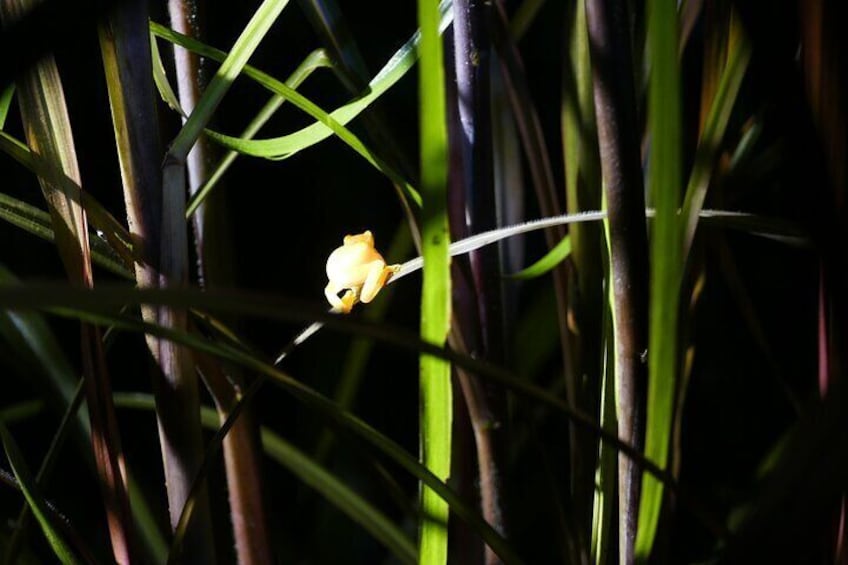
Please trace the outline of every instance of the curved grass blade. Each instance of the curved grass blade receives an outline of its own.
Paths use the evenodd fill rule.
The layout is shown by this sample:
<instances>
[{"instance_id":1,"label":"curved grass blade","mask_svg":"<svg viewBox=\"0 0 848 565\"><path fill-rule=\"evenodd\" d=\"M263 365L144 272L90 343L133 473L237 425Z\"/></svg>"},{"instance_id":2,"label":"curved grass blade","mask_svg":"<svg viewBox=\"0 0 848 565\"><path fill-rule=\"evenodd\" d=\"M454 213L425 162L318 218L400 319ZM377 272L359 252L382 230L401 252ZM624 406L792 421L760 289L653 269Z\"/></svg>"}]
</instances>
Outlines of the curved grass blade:
<instances>
[{"instance_id":1,"label":"curved grass blade","mask_svg":"<svg viewBox=\"0 0 848 565\"><path fill-rule=\"evenodd\" d=\"M0 434L6 455L23 494L56 556L64 564L71 564L79 562L70 547L54 527L48 516L47 504L40 494L16 443L4 423L0 420Z\"/></svg>"},{"instance_id":2,"label":"curved grass blade","mask_svg":"<svg viewBox=\"0 0 848 565\"><path fill-rule=\"evenodd\" d=\"M366 94L330 113L330 119L322 118L328 114L322 112L316 118L317 122L294 133L276 138L263 140L243 140L207 131L210 136L224 143L229 148L245 154L267 158L282 159L338 133L331 128L329 124L334 122L342 126L347 124L396 83L410 70L417 58L417 47L420 40L417 32L394 54L383 68L369 84L369 88ZM151 22L151 31L156 35L171 42L187 48L203 56L220 62L227 55L222 52L185 37L159 24ZM282 89L273 88L274 80L249 66L245 66L243 72L276 94L288 97L289 91ZM440 27L442 32L452 20L452 2L446 1L440 5L441 16ZM295 99L289 98L291 102L295 104Z\"/></svg>"},{"instance_id":3,"label":"curved grass blade","mask_svg":"<svg viewBox=\"0 0 848 565\"><path fill-rule=\"evenodd\" d=\"M351 489L347 485L270 429L262 427L260 431L263 449L270 458L293 473L300 480L317 491L333 505L377 539L403 563L415 563L417 558L417 551L414 545L400 528L367 501ZM137 393L114 393L116 406L131 409L154 410L154 403L152 395ZM215 431L220 424L218 413L210 408L204 406L201 410L201 416L204 427Z\"/></svg>"},{"instance_id":4,"label":"curved grass blade","mask_svg":"<svg viewBox=\"0 0 848 565\"><path fill-rule=\"evenodd\" d=\"M415 563L417 559L417 548L401 529L364 499L335 477L299 450L269 429L262 427L260 431L260 438L264 449L269 457L285 467L303 481L321 494L341 511L349 516L353 521L361 526L395 555L402 563Z\"/></svg>"},{"instance_id":5,"label":"curved grass blade","mask_svg":"<svg viewBox=\"0 0 848 565\"><path fill-rule=\"evenodd\" d=\"M319 142L335 134L368 162L397 184L405 189L409 198L420 205L420 198L417 192L397 171L365 146L357 136L328 113L287 85L258 70L245 66L244 73L274 93L288 100L295 106L319 121L322 128L306 128L299 133L277 139L285 141L269 147L263 146L264 140L245 140L205 129L205 134L227 149L243 154L272 159L284 159L290 157L298 151ZM155 34L213 60L223 60L226 54L175 32L151 23L151 28ZM297 145L286 145L292 139L296 139ZM196 200L193 204L195 208L200 204L201 200ZM357 114L366 108L367 104L358 109ZM302 134L309 132L308 137Z\"/></svg>"},{"instance_id":6,"label":"curved grass blade","mask_svg":"<svg viewBox=\"0 0 848 565\"><path fill-rule=\"evenodd\" d=\"M155 36L151 30L150 37L152 67L152 71L154 83L163 101L173 110L185 118L186 114L183 109L176 94L173 89L167 76ZM150 25L159 25L151 23Z\"/></svg>"},{"instance_id":7,"label":"curved grass blade","mask_svg":"<svg viewBox=\"0 0 848 565\"><path fill-rule=\"evenodd\" d=\"M29 420L41 414L45 408L45 402L39 399L19 402L0 409L0 421L7 425Z\"/></svg>"},{"instance_id":8,"label":"curved grass blade","mask_svg":"<svg viewBox=\"0 0 848 565\"><path fill-rule=\"evenodd\" d=\"M566 236L554 247L535 263L516 273L507 276L510 278L522 280L536 278L545 274L553 269L570 255L572 250L571 236Z\"/></svg>"},{"instance_id":9,"label":"curved grass blade","mask_svg":"<svg viewBox=\"0 0 848 565\"><path fill-rule=\"evenodd\" d=\"M187 205L186 216L191 216L240 154L235 151L230 151L223 157L205 182L191 197ZM312 51L284 83L294 90L315 71L319 69L331 67L331 62L323 50ZM282 105L286 99L276 93L265 105L249 124L239 137L242 139L251 139Z\"/></svg>"},{"instance_id":10,"label":"curved grass blade","mask_svg":"<svg viewBox=\"0 0 848 565\"><path fill-rule=\"evenodd\" d=\"M237 76L241 73L251 56L288 3L288 0L264 0L256 10L213 77L191 114L169 149L168 154L175 159L184 158L192 147ZM184 47L189 46L178 44Z\"/></svg>"},{"instance_id":11,"label":"curved grass blade","mask_svg":"<svg viewBox=\"0 0 848 565\"><path fill-rule=\"evenodd\" d=\"M100 296L95 302L85 301L87 312L60 308L52 310L59 315L83 319L88 322L112 325L132 331L138 331L180 343L189 347L233 361L262 375L244 394L244 398L252 397L265 378L271 378L299 400L319 413L370 444L419 479L443 499L457 515L478 531L485 542L507 562L521 563L507 542L452 490L397 444L325 397L250 354L221 344L216 344L181 331L147 323L121 315L91 313L95 310L102 311L109 301L104 302L104 287L94 292ZM132 302L131 296L172 296L175 300L158 302L173 305L188 305L184 298L193 294L204 301L199 294L176 291L131 291L115 289L116 294L112 297L123 296L121 303ZM414 349L422 349L431 356L450 357L444 350L423 342L401 338L403 342L416 344ZM187 503L175 534L175 544L179 544L179 538L187 525L193 506ZM229 428L226 423L212 441L207 451L207 458L219 448L224 434ZM558 400L538 389L537 393L568 413L568 408ZM326 318L331 324L340 323L345 327L349 322L334 315L315 316ZM638 457L637 453L613 437L609 438L625 451ZM230 427L240 411L234 407L228 421ZM66 293L82 298L76 289L65 288ZM289 316L297 308L289 307L279 313ZM397 341L397 335L381 334L383 338ZM588 417L580 416L587 425L592 426ZM36 306L41 307L51 301L40 301ZM480 372L482 367L467 359ZM35 289L19 290L25 294ZM16 298L20 308L21 294ZM172 559L177 557L172 546ZM482 369L484 374L494 369ZM0 298L5 293L0 288Z\"/></svg>"}]
</instances>

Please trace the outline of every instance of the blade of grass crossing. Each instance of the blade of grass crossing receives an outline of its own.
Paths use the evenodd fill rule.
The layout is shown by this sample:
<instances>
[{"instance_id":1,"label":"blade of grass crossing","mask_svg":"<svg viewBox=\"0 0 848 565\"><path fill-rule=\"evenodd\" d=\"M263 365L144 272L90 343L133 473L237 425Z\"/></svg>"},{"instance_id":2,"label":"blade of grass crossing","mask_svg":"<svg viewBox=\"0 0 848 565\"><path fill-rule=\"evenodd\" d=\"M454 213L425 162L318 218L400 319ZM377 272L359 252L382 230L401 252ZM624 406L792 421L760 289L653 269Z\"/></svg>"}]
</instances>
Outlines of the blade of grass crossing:
<instances>
[{"instance_id":1,"label":"blade of grass crossing","mask_svg":"<svg viewBox=\"0 0 848 565\"><path fill-rule=\"evenodd\" d=\"M270 28L287 4L289 0L265 0L259 7L238 38L226 58L221 65L169 150L169 156L184 159L228 90Z\"/></svg>"},{"instance_id":2,"label":"blade of grass crossing","mask_svg":"<svg viewBox=\"0 0 848 565\"><path fill-rule=\"evenodd\" d=\"M39 177L42 182L42 189L51 192L65 192L70 195L70 200L80 202L92 224L102 233L97 234L108 242L115 253L122 258L125 264L131 265L137 257L132 247L131 238L126 229L87 192L82 191L77 181L71 178L45 158L31 151L25 144L4 132L0 131L0 150Z\"/></svg>"},{"instance_id":3,"label":"blade of grass crossing","mask_svg":"<svg viewBox=\"0 0 848 565\"><path fill-rule=\"evenodd\" d=\"M277 138L260 140L241 140L220 134L209 133L227 147L242 153L272 159L280 159L329 137L336 131L330 124L345 125L358 115L402 78L412 67L417 59L420 40L420 34L414 34L390 59L370 83L366 94L339 108L332 112L330 120L317 116L313 116L319 121L294 133ZM162 38L192 50L203 56L218 61L223 61L227 54L152 22L151 32ZM286 90L270 87L274 80L248 66L244 66L244 73L275 93L285 96L292 102L309 113L308 109L301 106ZM440 17L439 28L442 32L452 21L452 1L446 0L440 5Z\"/></svg>"},{"instance_id":4,"label":"blade of grass crossing","mask_svg":"<svg viewBox=\"0 0 848 565\"><path fill-rule=\"evenodd\" d=\"M421 153L422 221L422 254L424 261L421 311L421 338L440 347L445 344L450 326L451 305L449 244L450 240L447 216L447 145L446 112L442 42L439 33L439 5L437 0L418 0L418 18L421 35L419 74L419 114ZM451 367L445 360L422 354L420 361L420 448L424 465L441 480L446 481L450 472L451 452L452 405ZM421 495L423 518L420 530L419 562L428 565L441 565L447 562L448 536L448 504L428 487L423 486Z\"/></svg>"},{"instance_id":5,"label":"blade of grass crossing","mask_svg":"<svg viewBox=\"0 0 848 565\"><path fill-rule=\"evenodd\" d=\"M363 144L355 134L343 125L362 111L379 95L389 87L384 84L381 90L362 97L330 114L326 112L289 86L252 67L244 66L244 73L277 95L281 96L319 122L292 134L271 140L254 140L237 138L206 129L205 134L223 147L243 154L273 159L284 159L309 146L328 138L334 133L376 168L405 190L407 194L416 204L420 204L420 197L413 187L392 167ZM151 31L157 35L211 59L226 62L235 50L229 55L156 24L151 24ZM396 81L415 61L413 50L399 76L394 77ZM203 199L199 195L191 201L192 210L199 206ZM393 58L390 64L394 75L398 74L398 67ZM173 146L171 156L178 159L180 155ZM178 151L185 151L185 142L182 141ZM338 122L339 114L345 117Z\"/></svg>"},{"instance_id":6,"label":"blade of grass crossing","mask_svg":"<svg viewBox=\"0 0 848 565\"><path fill-rule=\"evenodd\" d=\"M263 427L260 431L262 445L268 457L289 470L305 483L316 490L332 504L369 532L397 557L402 563L416 563L416 548L402 530L366 500L358 495L345 484L312 459L271 430ZM115 402L119 407L142 410L151 410L155 407L151 395L135 393L115 393ZM220 423L219 416L214 409L204 406L201 410L201 418L205 429L216 430Z\"/></svg>"},{"instance_id":7,"label":"blade of grass crossing","mask_svg":"<svg viewBox=\"0 0 848 565\"><path fill-rule=\"evenodd\" d=\"M78 562L71 549L53 526L49 519L45 500L38 493L34 480L25 463L15 442L4 423L0 420L0 436L12 470L31 509L56 556L62 564L74 563Z\"/></svg>"},{"instance_id":8,"label":"blade of grass crossing","mask_svg":"<svg viewBox=\"0 0 848 565\"><path fill-rule=\"evenodd\" d=\"M745 36L738 19L731 18L731 25L728 57L702 131L695 159L695 163L687 186L681 215L685 223L684 242L684 252L688 251L692 243L714 167L714 158L726 131L730 116L749 63L751 54L751 47Z\"/></svg>"},{"instance_id":9,"label":"blade of grass crossing","mask_svg":"<svg viewBox=\"0 0 848 565\"><path fill-rule=\"evenodd\" d=\"M55 238L50 215L46 212L36 207L0 192L0 219L18 227L31 234L50 242L53 242ZM112 249L107 242L90 231L89 240L92 246L92 260L97 264L124 278L131 278L132 274L121 259Z\"/></svg>"},{"instance_id":10,"label":"blade of grass crossing","mask_svg":"<svg viewBox=\"0 0 848 565\"><path fill-rule=\"evenodd\" d=\"M649 192L656 209L651 236L651 268L648 364L648 388L645 456L663 469L667 464L673 419L675 385L678 366L677 343L678 302L682 256L682 233L678 213L681 172L681 119L680 82L677 54L678 37L676 2L672 0L649 0L648 5L648 47L651 66L648 107L651 148L649 163ZM634 554L638 562L649 558L656 534L662 506L664 487L652 476L644 473Z\"/></svg>"},{"instance_id":11,"label":"blade of grass crossing","mask_svg":"<svg viewBox=\"0 0 848 565\"><path fill-rule=\"evenodd\" d=\"M237 151L229 151L220 161L203 185L191 197L187 207L186 215L191 216L208 194L220 180L239 155ZM285 84L294 90L315 71L322 68L327 68L331 66L331 62L323 50L316 50L309 54L288 78ZM241 134L241 139L252 139L259 131L284 103L286 98L276 93L263 107Z\"/></svg>"},{"instance_id":12,"label":"blade of grass crossing","mask_svg":"<svg viewBox=\"0 0 848 565\"><path fill-rule=\"evenodd\" d=\"M43 383L51 395L57 398L59 407L66 411L74 402L78 376L68 360L44 317L39 312L7 310L0 315L0 334L19 354L31 359L37 369L32 376L45 379ZM133 515L141 540L152 562L164 562L164 541L145 498L128 472L127 481ZM88 415L76 410L73 430L78 448L91 451L92 436ZM0 288L22 283L0 263ZM7 554L12 546L6 548Z\"/></svg>"}]
</instances>

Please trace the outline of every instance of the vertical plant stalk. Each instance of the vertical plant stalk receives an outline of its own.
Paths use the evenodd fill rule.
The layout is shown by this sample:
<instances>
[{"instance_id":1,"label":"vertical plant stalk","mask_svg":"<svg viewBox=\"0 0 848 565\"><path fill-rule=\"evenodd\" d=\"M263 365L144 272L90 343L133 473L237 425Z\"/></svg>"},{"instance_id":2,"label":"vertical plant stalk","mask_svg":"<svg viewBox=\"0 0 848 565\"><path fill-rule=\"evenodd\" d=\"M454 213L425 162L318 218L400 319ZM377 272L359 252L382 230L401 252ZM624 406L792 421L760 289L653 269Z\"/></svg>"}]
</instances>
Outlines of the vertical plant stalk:
<instances>
[{"instance_id":1,"label":"vertical plant stalk","mask_svg":"<svg viewBox=\"0 0 848 565\"><path fill-rule=\"evenodd\" d=\"M178 281L185 282L186 267L173 267L182 261L187 264L187 248L185 236L172 229L173 236L162 238L163 198L160 167L161 159L155 104L147 7L145 2L132 1L113 11L101 25L100 38L122 178L129 228L145 263L136 263L136 279L140 288L167 287ZM147 342L157 364L153 377L158 405L157 414L172 529L176 524L202 453L202 438L199 417L199 403L196 380L189 351L169 341L148 337ZM193 555L205 562L215 562L207 501L204 495L201 511L203 518L192 531L189 542ZM171 309L142 307L142 315L145 320L185 329L184 315ZM161 259L166 255L170 258L170 267Z\"/></svg>"},{"instance_id":2,"label":"vertical plant stalk","mask_svg":"<svg viewBox=\"0 0 848 565\"><path fill-rule=\"evenodd\" d=\"M595 120L591 66L585 8L582 1L573 4L568 10L565 24L567 28L565 48L568 56L564 58L561 118L564 159L567 209L570 213L600 209L602 192ZM574 267L569 274L569 341L576 377L570 393L573 404L589 415L601 415L602 361L602 322L607 316L603 292L604 276L601 259L602 243L600 226L577 223L569 226L572 249L571 259ZM581 540L587 530L586 526L593 511L593 498L609 501L615 489L614 477L602 476L602 485L610 487L604 492L596 488L596 465L599 452L597 440L584 434L572 426L570 430L573 507ZM606 530L611 517L608 511L603 514L602 529ZM607 399L613 402L614 394L606 394ZM600 450L609 460L606 447ZM612 387L614 380L611 376L608 381Z\"/></svg>"},{"instance_id":3,"label":"vertical plant stalk","mask_svg":"<svg viewBox=\"0 0 848 565\"><path fill-rule=\"evenodd\" d=\"M271 563L270 543L265 522L265 506L262 499L260 463L261 459L256 452L259 443L254 440L258 433L248 407L245 416L236 421L223 446L231 519L237 559L240 564ZM232 251L229 216L226 212L226 191L219 190L207 198L191 215L198 261L198 278L206 287L232 286ZM181 106L189 116L193 112L201 96L204 82L200 59L196 54L174 44L175 67L177 78L177 88ZM194 197L209 179L212 172L211 148L207 139L201 136L187 155L188 193ZM172 28L192 38L199 38L203 4L198 0L169 0L168 9ZM226 417L230 400L220 391L215 400L223 422ZM243 385L242 374L234 373L229 375L231 381Z\"/></svg>"},{"instance_id":4,"label":"vertical plant stalk","mask_svg":"<svg viewBox=\"0 0 848 565\"><path fill-rule=\"evenodd\" d=\"M625 3L609 0L586 0L586 15L593 74L593 85L602 173L608 212L613 322L616 402L619 438L639 449L642 444L644 425L643 403L647 372L646 360L648 337L647 315L648 281L647 232L645 217L645 205L635 107L635 91L630 36ZM638 468L627 458L619 454L619 562L631 564L636 533L640 477Z\"/></svg>"},{"instance_id":5,"label":"vertical plant stalk","mask_svg":"<svg viewBox=\"0 0 848 565\"><path fill-rule=\"evenodd\" d=\"M81 352L91 426L92 445L104 500L114 559L120 563L129 563L132 557L131 522L126 484L126 474L114 407L111 396L111 385L104 358L99 330L83 322L81 326ZM70 122L61 81L54 58L47 55L18 79L18 95L26 138L31 150L53 164L78 185L82 186ZM39 178L50 211L57 247L71 284L92 289L94 283L88 239L87 217L77 197L60 189L55 190ZM23 0L5 0L0 5L0 14L5 24L23 17L30 5Z\"/></svg>"},{"instance_id":6,"label":"vertical plant stalk","mask_svg":"<svg viewBox=\"0 0 848 565\"><path fill-rule=\"evenodd\" d=\"M203 83L200 58L189 50L174 44L174 67L176 75L177 91L181 107L187 116L193 112L202 93ZM172 29L186 36L197 39L201 38L200 29L200 20L203 13L203 3L199 0L168 0L168 12ZM194 195L209 177L211 164L208 139L200 137L186 156L186 164L189 194ZM202 274L204 240L205 206L201 203L192 217L193 226L195 231L195 243ZM183 123L188 119L184 116Z\"/></svg>"},{"instance_id":7,"label":"vertical plant stalk","mask_svg":"<svg viewBox=\"0 0 848 565\"><path fill-rule=\"evenodd\" d=\"M462 210L454 210L453 217L462 223L461 233L473 234L497 228L497 208L493 177L492 132L489 22L491 5L479 0L457 0L454 5L453 43L456 86L457 125L453 139L458 145L453 151L458 155L459 166L451 187L462 192L462 198L451 198L451 202L461 204ZM480 382L475 375L462 371L458 375L474 433L482 515L502 535L506 529L502 507L500 471L502 460L503 411L507 401L500 386ZM467 300L460 300L456 307L466 306L468 310L462 317L468 324L464 332L473 345L469 353L500 365L504 360L503 296L499 251L496 245L469 253L472 294ZM498 558L487 546L484 551L486 564L497 562Z\"/></svg>"},{"instance_id":8,"label":"vertical plant stalk","mask_svg":"<svg viewBox=\"0 0 848 565\"><path fill-rule=\"evenodd\" d=\"M652 226L649 361L649 374L645 447L645 456L661 468L667 467L673 428L675 393L679 368L678 343L678 318L683 260L683 228L679 212L682 175L682 148L681 121L682 117L678 55L677 3L673 0L648 0L648 50L651 67L649 82L648 113L651 148L649 161L650 193L656 212ZM636 542L636 558L643 561L648 559L655 539L663 500L663 485L651 476L645 474L639 511L639 529Z\"/></svg>"},{"instance_id":9,"label":"vertical plant stalk","mask_svg":"<svg viewBox=\"0 0 848 565\"><path fill-rule=\"evenodd\" d=\"M202 95L166 154L163 166L163 214L161 256L161 286L183 285L187 278L187 233L185 220L186 202L186 160L188 155L234 80L287 4L287 0L264 0L256 10ZM189 518L198 512L184 512L183 508L195 508L197 502L202 503L207 500L203 490L194 489L199 498L190 499L194 477L199 475L203 459L200 431L199 404L197 397L197 378L185 363L189 357L173 356L161 359L162 366L170 368L167 395L161 395L163 401L172 401L182 395L189 404L171 404L163 407L166 414L185 414L192 420L189 424L192 444L184 457L192 459L189 464L176 468L180 482L171 492L169 484L170 517L175 534L182 535L181 529L188 528ZM169 310L163 313L158 323L166 327L185 328L185 312ZM163 449L172 452L167 435L160 425ZM196 557L190 544L187 549L192 558ZM183 514L187 516L185 525L179 525ZM183 428L173 428L172 433L182 432ZM172 248L164 242L172 242Z\"/></svg>"},{"instance_id":10,"label":"vertical plant stalk","mask_svg":"<svg viewBox=\"0 0 848 565\"><path fill-rule=\"evenodd\" d=\"M261 453L257 448L259 441L259 433L249 403L240 403L246 390L240 386L233 387L231 373L226 374L220 364L209 356L199 355L197 359L199 369L213 398L221 426L226 423L237 404L242 413L234 422L222 442L232 525L236 544L236 556L239 563L272 563L261 484Z\"/></svg>"},{"instance_id":11,"label":"vertical plant stalk","mask_svg":"<svg viewBox=\"0 0 848 565\"><path fill-rule=\"evenodd\" d=\"M439 21L438 0L418 0L418 20L421 33L419 75L419 116L421 148L422 228L422 254L424 262L421 313L421 338L439 347L444 345L450 328L451 306L449 245L450 241L447 216L447 142L445 93L442 44L438 29ZM420 360L420 417L421 455L424 465L441 480L446 481L450 473L451 458L452 398L451 368L449 362L423 354ZM429 565L442 565L447 563L449 506L432 489L422 485L421 501L423 516L420 532L419 563Z\"/></svg>"}]
</instances>

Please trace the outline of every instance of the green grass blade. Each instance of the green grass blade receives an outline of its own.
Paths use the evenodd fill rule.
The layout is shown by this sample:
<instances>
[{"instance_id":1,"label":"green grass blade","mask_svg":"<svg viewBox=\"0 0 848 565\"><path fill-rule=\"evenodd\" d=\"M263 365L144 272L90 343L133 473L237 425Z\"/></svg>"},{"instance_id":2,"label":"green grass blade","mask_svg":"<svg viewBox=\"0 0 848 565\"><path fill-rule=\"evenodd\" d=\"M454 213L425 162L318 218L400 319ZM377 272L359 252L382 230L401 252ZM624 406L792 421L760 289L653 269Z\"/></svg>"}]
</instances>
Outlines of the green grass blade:
<instances>
[{"instance_id":1,"label":"green grass blade","mask_svg":"<svg viewBox=\"0 0 848 565\"><path fill-rule=\"evenodd\" d=\"M78 377L67 360L59 343L45 320L40 314L33 312L6 310L0 310L0 333L20 354L29 356L43 368L43 372L49 379L50 388L61 398L63 406L69 404L73 396ZM0 263L0 288L22 283L4 266ZM82 435L87 435L89 431L86 427Z\"/></svg>"},{"instance_id":2,"label":"green grass blade","mask_svg":"<svg viewBox=\"0 0 848 565\"><path fill-rule=\"evenodd\" d=\"M40 238L50 242L54 241L54 234L50 217L48 213L41 209L0 192L0 218L21 229ZM102 267L124 278L132 278L132 273L119 255L115 253L110 245L93 231L89 231L89 241L92 248L92 260Z\"/></svg>"},{"instance_id":3,"label":"green grass blade","mask_svg":"<svg viewBox=\"0 0 848 565\"><path fill-rule=\"evenodd\" d=\"M56 557L61 563L66 564L78 562L73 552L53 525L48 517L47 503L40 495L34 480L13 438L4 423L0 420L0 437L13 472L20 486L25 498L38 522Z\"/></svg>"},{"instance_id":4,"label":"green grass blade","mask_svg":"<svg viewBox=\"0 0 848 565\"><path fill-rule=\"evenodd\" d=\"M732 37L736 39L731 44L727 63L723 71L700 138L693 168L686 190L682 211L682 216L685 227L684 236L684 255L688 252L693 240L714 167L715 156L725 134L728 122L751 57L751 47L737 20Z\"/></svg>"},{"instance_id":5,"label":"green grass blade","mask_svg":"<svg viewBox=\"0 0 848 565\"><path fill-rule=\"evenodd\" d=\"M592 537L590 547L592 562L598 565L608 563L615 536L613 525L616 519L615 508L617 485L617 453L609 444L601 442L599 448L598 463L596 471L596 486L593 507ZM618 427L615 402L613 341L611 305L611 297L606 310L604 324L604 359L602 379L600 416L603 428L611 433L616 433Z\"/></svg>"},{"instance_id":6,"label":"green grass blade","mask_svg":"<svg viewBox=\"0 0 848 565\"><path fill-rule=\"evenodd\" d=\"M421 34L419 73L419 112L422 201L421 241L424 264L421 309L421 339L440 347L444 345L450 328L451 302L450 259L448 250L450 242L447 214L447 184L448 154L442 41L439 32L439 12L437 0L418 0L418 21ZM420 357L420 450L424 465L443 482L450 475L452 435L452 388L450 363L428 355ZM442 565L447 562L449 505L431 489L423 486L421 496L423 517L419 532L420 538L419 564Z\"/></svg>"},{"instance_id":7,"label":"green grass blade","mask_svg":"<svg viewBox=\"0 0 848 565\"><path fill-rule=\"evenodd\" d=\"M45 404L42 400L32 400L15 403L0 410L0 421L8 425L32 419L44 412Z\"/></svg>"},{"instance_id":8,"label":"green grass blade","mask_svg":"<svg viewBox=\"0 0 848 565\"><path fill-rule=\"evenodd\" d=\"M678 43L676 2L672 0L649 0L648 5L648 45L650 69L648 111L651 140L649 167L649 193L656 210L656 216L651 227L651 269L648 362L648 393L646 417L645 456L663 469L667 464L671 438L677 371L678 302L682 265L682 233L678 212L682 174L681 100L677 49ZM656 534L663 500L663 485L652 476L644 474L634 555L639 562L649 558Z\"/></svg>"},{"instance_id":9,"label":"green grass blade","mask_svg":"<svg viewBox=\"0 0 848 565\"><path fill-rule=\"evenodd\" d=\"M6 87L0 95L0 130L4 128L15 89L14 82Z\"/></svg>"},{"instance_id":10,"label":"green grass blade","mask_svg":"<svg viewBox=\"0 0 848 565\"><path fill-rule=\"evenodd\" d=\"M566 26L568 57L564 59L560 111L561 133L565 179L566 209L571 212L600 208L602 191L594 103L592 70L586 16L585 2L579 1L569 9ZM577 289L568 293L570 318L566 335L571 344L574 368L569 383L575 405L604 415L603 402L606 377L601 365L603 354L602 321L605 317L603 260L598 260L602 246L602 226L586 224L572 224L568 231L571 240L573 269L569 270L569 286ZM593 535L598 527L605 541L610 522L616 517L607 509L613 498L608 491L616 480L614 474L610 477L596 459L609 456L602 445L598 451L597 442L571 431L570 435L573 494L578 527L588 522L587 512L592 512ZM593 544L587 549L590 555L595 548ZM601 491L595 484L601 480Z\"/></svg>"},{"instance_id":11,"label":"green grass blade","mask_svg":"<svg viewBox=\"0 0 848 565\"><path fill-rule=\"evenodd\" d=\"M115 253L121 257L126 264L131 264L136 260L136 256L132 248L130 236L126 229L87 192L82 191L78 183L41 156L32 152L27 146L5 132L0 131L0 152L6 153L10 157L45 181L44 186L46 190L63 191L70 195L70 199L81 202L92 225L99 230L109 243Z\"/></svg>"},{"instance_id":12,"label":"green grass blade","mask_svg":"<svg viewBox=\"0 0 848 565\"><path fill-rule=\"evenodd\" d=\"M151 30L150 36L152 68L154 83L162 99L170 108L185 118L185 113L181 106L180 102L169 81L164 66L155 36ZM159 24L150 23L151 26Z\"/></svg>"},{"instance_id":13,"label":"green grass blade","mask_svg":"<svg viewBox=\"0 0 848 565\"><path fill-rule=\"evenodd\" d=\"M554 247L536 262L516 273L509 275L509 278L518 279L529 279L536 278L550 271L567 258L572 253L572 243L571 236L566 236Z\"/></svg>"}]
</instances>

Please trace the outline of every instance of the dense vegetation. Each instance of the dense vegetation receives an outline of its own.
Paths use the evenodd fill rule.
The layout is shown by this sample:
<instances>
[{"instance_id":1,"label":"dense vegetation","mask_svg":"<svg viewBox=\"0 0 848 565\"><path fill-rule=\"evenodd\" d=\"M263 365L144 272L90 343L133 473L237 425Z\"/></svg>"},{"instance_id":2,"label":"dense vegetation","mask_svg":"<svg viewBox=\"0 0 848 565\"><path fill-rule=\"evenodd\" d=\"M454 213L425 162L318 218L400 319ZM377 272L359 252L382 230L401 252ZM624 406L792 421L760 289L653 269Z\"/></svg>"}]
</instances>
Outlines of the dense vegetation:
<instances>
[{"instance_id":1,"label":"dense vegetation","mask_svg":"<svg viewBox=\"0 0 848 565\"><path fill-rule=\"evenodd\" d=\"M844 7L826 0L762 2L707 0L481 2L477 0L343 3L326 0L244 2L0 0L0 365L2 369L0 543L5 562L487 562L844 562L848 425L845 386L847 148ZM348 314L327 310L325 262L346 236L369 230L387 263L402 265ZM359 292L366 278L355 276L340 287Z\"/></svg>"}]
</instances>

